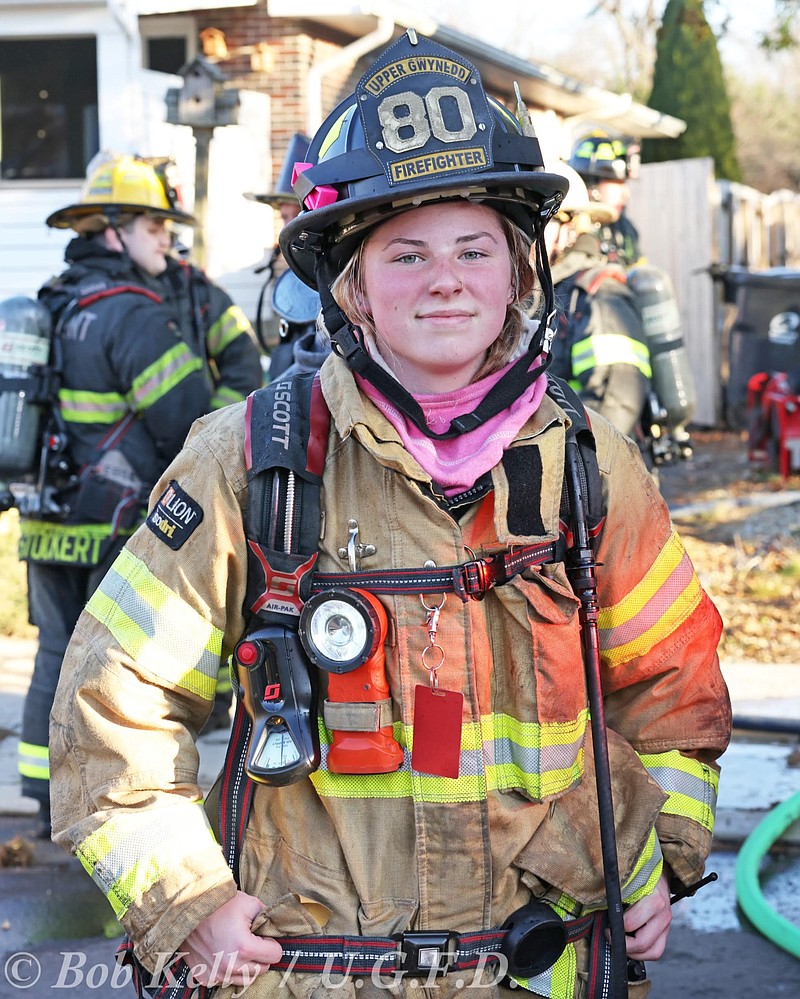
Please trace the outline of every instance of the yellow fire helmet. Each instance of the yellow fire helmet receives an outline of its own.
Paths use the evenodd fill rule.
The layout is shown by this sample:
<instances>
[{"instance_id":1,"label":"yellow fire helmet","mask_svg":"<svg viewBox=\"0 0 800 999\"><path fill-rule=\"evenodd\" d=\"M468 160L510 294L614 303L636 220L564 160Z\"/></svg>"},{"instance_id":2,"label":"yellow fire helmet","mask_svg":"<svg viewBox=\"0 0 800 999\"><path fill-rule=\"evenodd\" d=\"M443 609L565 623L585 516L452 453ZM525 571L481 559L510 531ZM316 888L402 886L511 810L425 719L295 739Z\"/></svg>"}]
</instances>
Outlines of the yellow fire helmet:
<instances>
[{"instance_id":1,"label":"yellow fire helmet","mask_svg":"<svg viewBox=\"0 0 800 999\"><path fill-rule=\"evenodd\" d=\"M569 183L569 188L555 216L559 222L568 222L578 216L586 216L590 221L604 225L611 224L618 218L618 214L610 204L597 201L592 201L585 182L573 167L561 160L545 162L545 170L551 173L559 174L567 179Z\"/></svg>"},{"instance_id":2,"label":"yellow fire helmet","mask_svg":"<svg viewBox=\"0 0 800 999\"><path fill-rule=\"evenodd\" d=\"M81 223L96 215L105 225L112 224L121 215L146 214L188 225L196 224L194 217L179 208L177 194L167 181L164 171L160 171L150 162L134 156L120 156L105 161L91 173L84 185L79 202L52 213L46 220L47 226L55 228L74 228L79 231L83 230Z\"/></svg>"}]
</instances>

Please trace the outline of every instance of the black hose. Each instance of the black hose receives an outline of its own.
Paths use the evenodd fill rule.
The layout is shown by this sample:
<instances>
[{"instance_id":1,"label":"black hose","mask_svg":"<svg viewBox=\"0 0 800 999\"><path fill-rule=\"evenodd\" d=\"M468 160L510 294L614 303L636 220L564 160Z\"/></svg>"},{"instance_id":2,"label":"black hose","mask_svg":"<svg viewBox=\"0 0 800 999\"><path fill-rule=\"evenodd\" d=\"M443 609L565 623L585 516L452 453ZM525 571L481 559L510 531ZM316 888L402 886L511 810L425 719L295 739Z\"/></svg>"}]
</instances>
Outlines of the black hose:
<instances>
[{"instance_id":1,"label":"black hose","mask_svg":"<svg viewBox=\"0 0 800 999\"><path fill-rule=\"evenodd\" d=\"M800 736L800 719L780 718L772 718L756 716L734 715L733 720L733 728L737 729L794 735Z\"/></svg>"},{"instance_id":2,"label":"black hose","mask_svg":"<svg viewBox=\"0 0 800 999\"><path fill-rule=\"evenodd\" d=\"M566 447L567 483L574 540L567 553L567 571L573 590L580 601L581 636L590 711L595 765L602 856L609 925L611 936L611 981L610 998L626 999L628 992L628 966L614 816L609 757L601 679L598 621L599 608L594 556L586 520L587 494L585 475L577 439L568 437Z\"/></svg>"}]
</instances>

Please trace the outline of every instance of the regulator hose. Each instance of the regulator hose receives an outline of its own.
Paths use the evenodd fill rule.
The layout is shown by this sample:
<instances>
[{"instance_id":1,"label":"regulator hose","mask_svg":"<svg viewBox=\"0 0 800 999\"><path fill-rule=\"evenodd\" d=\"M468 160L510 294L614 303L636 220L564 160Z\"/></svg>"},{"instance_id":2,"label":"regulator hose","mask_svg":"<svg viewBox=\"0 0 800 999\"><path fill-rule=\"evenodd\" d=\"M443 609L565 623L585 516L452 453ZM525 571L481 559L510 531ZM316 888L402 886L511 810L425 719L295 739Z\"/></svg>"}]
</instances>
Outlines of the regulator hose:
<instances>
[{"instance_id":1,"label":"regulator hose","mask_svg":"<svg viewBox=\"0 0 800 999\"><path fill-rule=\"evenodd\" d=\"M771 847L800 817L800 791L770 811L748 835L739 851L736 863L736 884L737 900L743 912L760 933L780 947L800 959L800 928L783 917L766 902L759 883L759 869L761 861Z\"/></svg>"}]
</instances>

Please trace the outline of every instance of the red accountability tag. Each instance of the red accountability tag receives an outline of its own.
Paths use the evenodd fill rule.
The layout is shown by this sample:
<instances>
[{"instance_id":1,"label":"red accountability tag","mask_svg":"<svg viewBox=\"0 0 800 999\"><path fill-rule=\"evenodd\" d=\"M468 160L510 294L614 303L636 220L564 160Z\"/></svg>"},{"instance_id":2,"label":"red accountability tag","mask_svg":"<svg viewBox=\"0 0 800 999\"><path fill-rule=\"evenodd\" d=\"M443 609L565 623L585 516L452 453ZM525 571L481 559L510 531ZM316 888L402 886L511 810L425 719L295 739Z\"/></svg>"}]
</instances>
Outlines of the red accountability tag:
<instances>
[{"instance_id":1,"label":"red accountability tag","mask_svg":"<svg viewBox=\"0 0 800 999\"><path fill-rule=\"evenodd\" d=\"M411 765L413 770L432 775L453 778L459 777L459 768L462 722L463 693L434 688L424 685L416 685L414 697L414 727Z\"/></svg>"}]
</instances>

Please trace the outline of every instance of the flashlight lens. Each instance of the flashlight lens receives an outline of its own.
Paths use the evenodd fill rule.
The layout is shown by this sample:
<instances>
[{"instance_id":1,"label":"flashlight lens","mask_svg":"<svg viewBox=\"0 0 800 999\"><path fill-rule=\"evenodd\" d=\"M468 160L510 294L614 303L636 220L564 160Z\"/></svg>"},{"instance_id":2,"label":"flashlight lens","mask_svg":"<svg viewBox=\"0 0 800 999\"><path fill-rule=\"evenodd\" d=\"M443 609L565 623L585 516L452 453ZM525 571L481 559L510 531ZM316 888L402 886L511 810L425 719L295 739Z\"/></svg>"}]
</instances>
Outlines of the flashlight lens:
<instances>
[{"instance_id":1,"label":"flashlight lens","mask_svg":"<svg viewBox=\"0 0 800 999\"><path fill-rule=\"evenodd\" d=\"M336 663L348 662L360 656L368 644L367 623L364 617L356 607L339 600L334 599L323 602L314 612L309 623L309 637L314 647L322 656Z\"/></svg>"}]
</instances>

